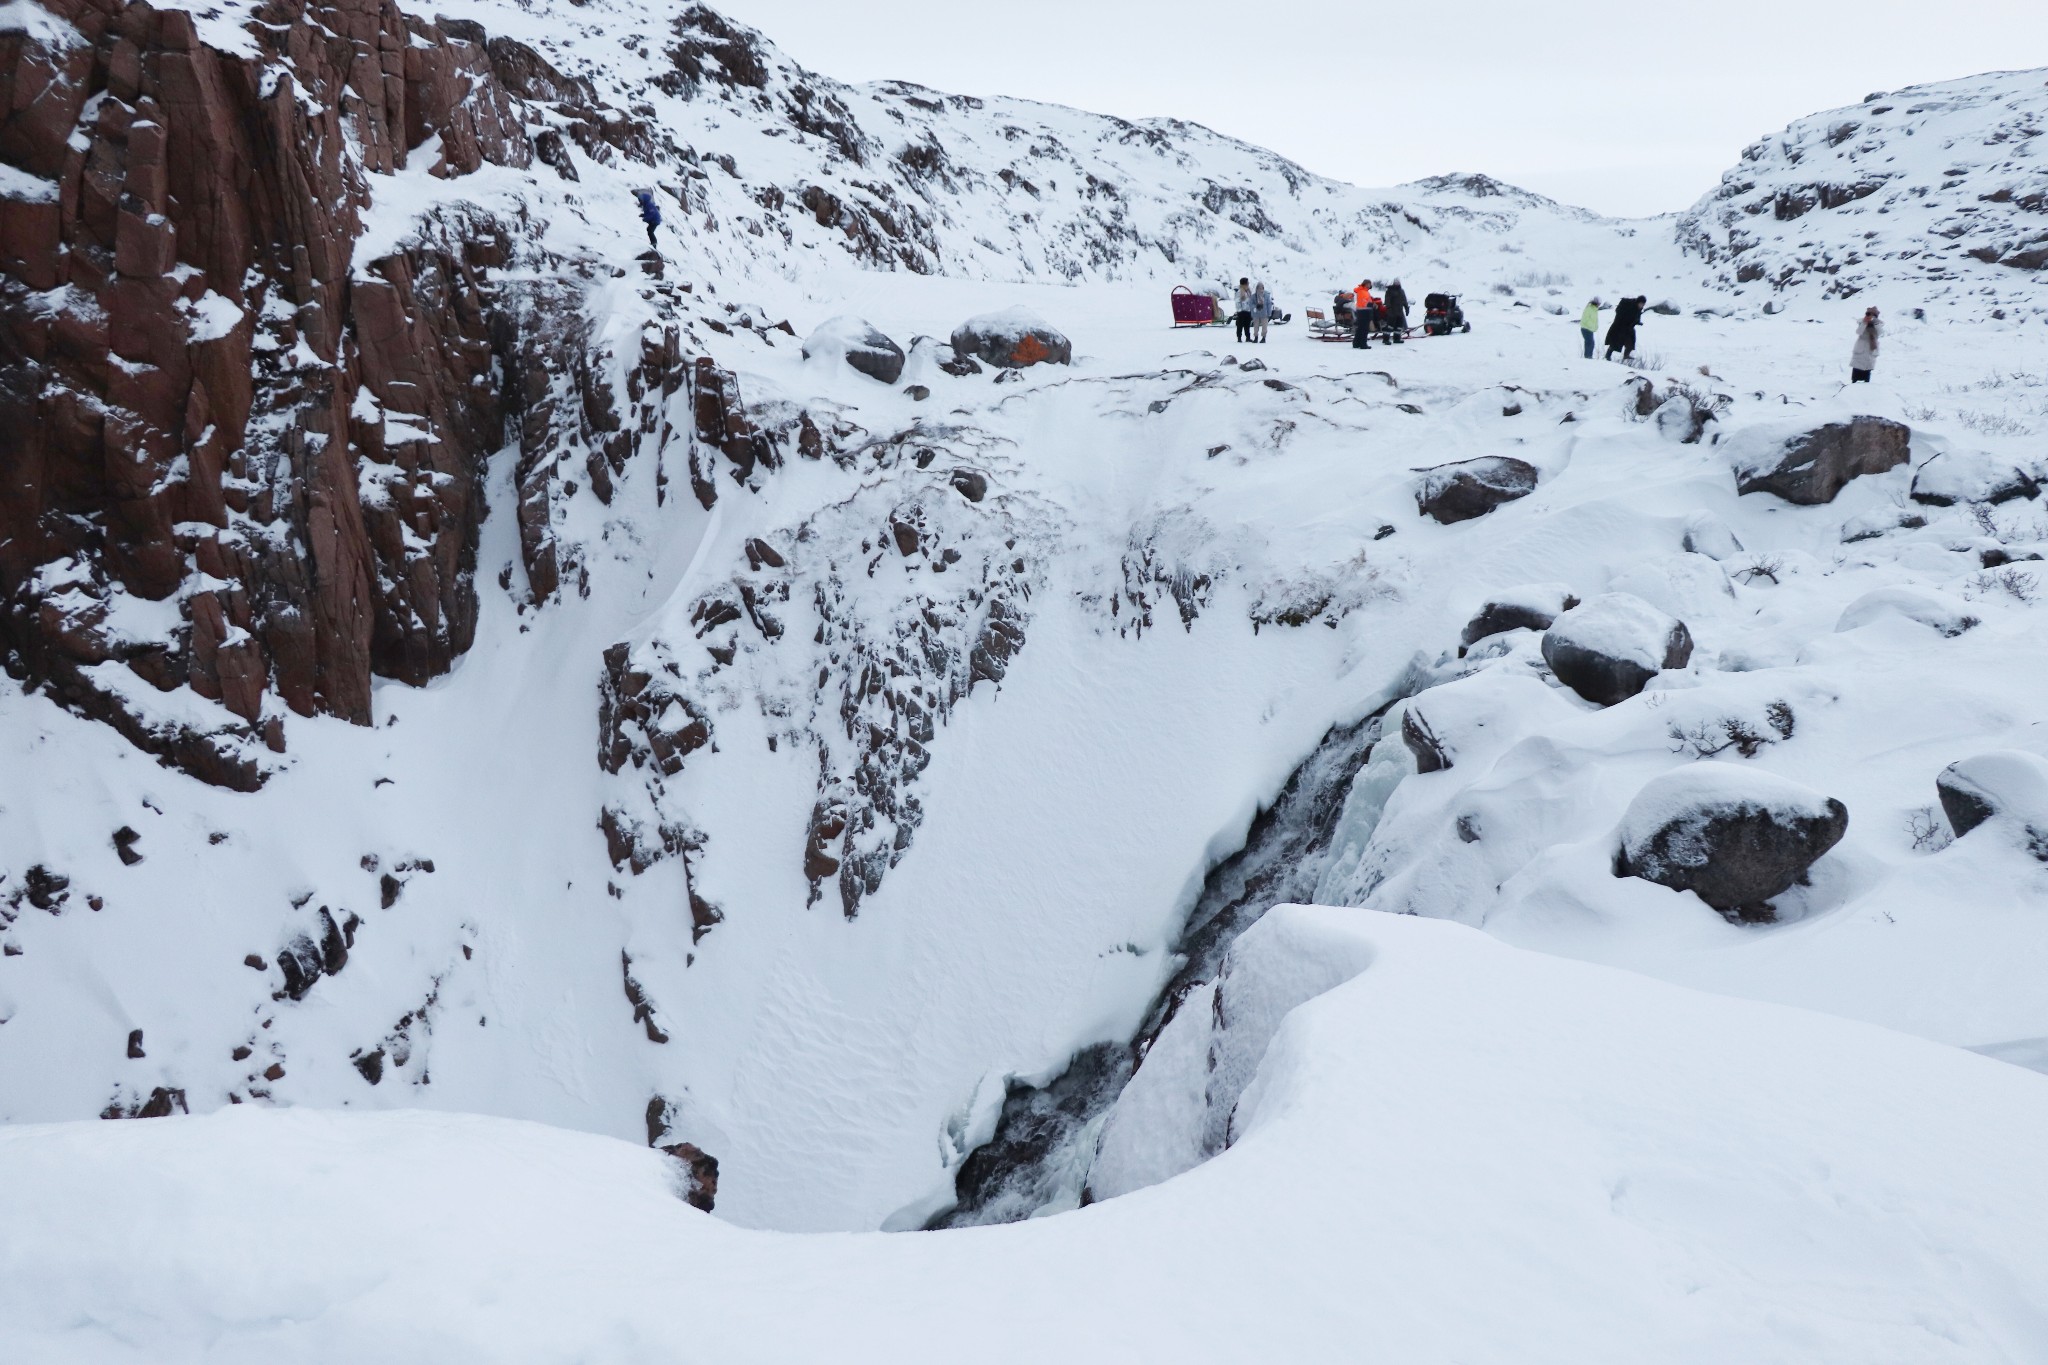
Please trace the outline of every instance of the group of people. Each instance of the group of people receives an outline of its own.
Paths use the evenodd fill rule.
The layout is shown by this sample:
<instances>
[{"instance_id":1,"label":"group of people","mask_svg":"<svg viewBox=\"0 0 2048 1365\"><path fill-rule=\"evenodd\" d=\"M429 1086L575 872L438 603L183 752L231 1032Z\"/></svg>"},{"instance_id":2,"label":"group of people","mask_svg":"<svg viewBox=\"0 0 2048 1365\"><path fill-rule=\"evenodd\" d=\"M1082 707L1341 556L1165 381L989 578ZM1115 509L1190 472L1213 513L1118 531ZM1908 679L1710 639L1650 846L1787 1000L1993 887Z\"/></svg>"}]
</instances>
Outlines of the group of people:
<instances>
[{"instance_id":1,"label":"group of people","mask_svg":"<svg viewBox=\"0 0 2048 1365\"><path fill-rule=\"evenodd\" d=\"M1255 285L1245 277L1241 277L1236 286L1234 317L1237 341L1249 343L1263 343L1268 341L1271 320L1276 310L1273 298L1262 281Z\"/></svg>"},{"instance_id":2,"label":"group of people","mask_svg":"<svg viewBox=\"0 0 2048 1365\"><path fill-rule=\"evenodd\" d=\"M1377 333L1386 345L1405 341L1409 303L1402 283L1398 278L1387 285L1383 296L1374 296L1372 280L1364 279L1347 296L1338 294L1336 312L1341 323L1348 301L1351 318L1352 345L1356 349L1369 349L1370 338Z\"/></svg>"},{"instance_id":3,"label":"group of people","mask_svg":"<svg viewBox=\"0 0 2048 1365\"><path fill-rule=\"evenodd\" d=\"M1607 332L1604 359L1611 360L1618 349L1625 361L1632 358L1636 342L1636 331L1647 305L1647 296L1638 295L1621 299L1615 306L1613 319ZM1586 304L1580 322L1585 359L1593 359L1602 303L1598 297L1594 297Z\"/></svg>"},{"instance_id":4,"label":"group of people","mask_svg":"<svg viewBox=\"0 0 2048 1365\"><path fill-rule=\"evenodd\" d=\"M1636 332L1647 304L1646 295L1621 299L1615 306L1614 316L1607 333L1604 359L1612 360L1616 351L1621 351L1624 361L1632 358L1636 340ZM1859 322L1851 355L1851 383L1869 382L1878 352L1881 327L1878 307L1870 306ZM1593 358L1602 302L1595 296L1586 305L1580 320L1585 359Z\"/></svg>"}]
</instances>

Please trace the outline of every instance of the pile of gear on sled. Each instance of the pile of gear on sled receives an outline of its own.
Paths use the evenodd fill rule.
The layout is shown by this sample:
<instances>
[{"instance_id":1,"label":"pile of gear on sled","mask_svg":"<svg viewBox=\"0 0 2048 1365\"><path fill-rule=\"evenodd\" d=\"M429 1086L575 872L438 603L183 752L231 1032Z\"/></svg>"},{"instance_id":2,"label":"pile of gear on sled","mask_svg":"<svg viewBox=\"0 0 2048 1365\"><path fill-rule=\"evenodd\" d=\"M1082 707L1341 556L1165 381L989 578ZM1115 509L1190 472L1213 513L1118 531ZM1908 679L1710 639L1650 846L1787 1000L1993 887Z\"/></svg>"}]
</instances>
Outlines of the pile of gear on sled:
<instances>
[{"instance_id":1,"label":"pile of gear on sled","mask_svg":"<svg viewBox=\"0 0 2048 1365\"><path fill-rule=\"evenodd\" d=\"M1423 317L1419 328L1409 322L1410 305L1404 288L1398 279L1387 285L1383 295L1375 294L1372 280L1365 280L1353 289L1336 291L1329 314L1319 309L1306 310L1310 338L1326 341L1350 341L1355 348L1366 349L1375 338L1388 345L1404 342L1410 335L1440 336L1472 330L1456 295L1435 292L1425 296Z\"/></svg>"}]
</instances>

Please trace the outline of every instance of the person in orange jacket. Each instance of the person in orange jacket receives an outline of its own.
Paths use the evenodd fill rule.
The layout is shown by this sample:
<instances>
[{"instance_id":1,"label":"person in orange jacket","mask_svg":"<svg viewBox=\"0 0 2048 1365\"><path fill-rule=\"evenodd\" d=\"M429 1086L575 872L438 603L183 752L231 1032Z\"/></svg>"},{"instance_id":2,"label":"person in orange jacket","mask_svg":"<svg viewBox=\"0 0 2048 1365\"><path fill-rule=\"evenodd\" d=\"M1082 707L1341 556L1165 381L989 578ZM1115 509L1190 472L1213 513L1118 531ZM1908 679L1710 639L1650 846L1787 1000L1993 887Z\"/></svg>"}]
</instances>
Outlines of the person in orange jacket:
<instances>
[{"instance_id":1,"label":"person in orange jacket","mask_svg":"<svg viewBox=\"0 0 2048 1365\"><path fill-rule=\"evenodd\" d=\"M1354 308L1353 349L1369 349L1369 335L1378 324L1378 304L1373 295L1371 281L1365 278L1353 291Z\"/></svg>"}]
</instances>

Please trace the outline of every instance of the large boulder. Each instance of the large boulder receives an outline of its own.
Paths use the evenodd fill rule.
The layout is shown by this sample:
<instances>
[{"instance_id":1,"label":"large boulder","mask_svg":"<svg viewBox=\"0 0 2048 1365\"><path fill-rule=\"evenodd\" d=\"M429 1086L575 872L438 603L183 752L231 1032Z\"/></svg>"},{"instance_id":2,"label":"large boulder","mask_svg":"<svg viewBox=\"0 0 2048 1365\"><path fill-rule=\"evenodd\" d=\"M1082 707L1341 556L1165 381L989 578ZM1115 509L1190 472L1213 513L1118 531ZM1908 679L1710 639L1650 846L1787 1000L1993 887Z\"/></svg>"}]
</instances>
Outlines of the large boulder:
<instances>
[{"instance_id":1,"label":"large boulder","mask_svg":"<svg viewBox=\"0 0 2048 1365\"><path fill-rule=\"evenodd\" d=\"M1563 583L1542 583L1522 586L1490 596L1462 630L1460 653L1481 639L1516 629L1545 631L1560 614L1578 605L1579 601Z\"/></svg>"},{"instance_id":2,"label":"large boulder","mask_svg":"<svg viewBox=\"0 0 2048 1365\"><path fill-rule=\"evenodd\" d=\"M1647 784L1632 801L1623 819L1615 875L1639 877L1676 890L1690 890L1732 922L1770 922L1776 915L1768 902L1805 878L1808 868L1844 837L1849 815L1842 803L1782 777L1730 763L1704 762L1667 772Z\"/></svg>"},{"instance_id":3,"label":"large boulder","mask_svg":"<svg viewBox=\"0 0 2048 1365\"><path fill-rule=\"evenodd\" d=\"M852 368L885 384L894 384L904 370L905 352L891 338L862 319L840 315L823 323L804 340L802 348L803 359L840 359Z\"/></svg>"},{"instance_id":4,"label":"large boulder","mask_svg":"<svg viewBox=\"0 0 2048 1365\"><path fill-rule=\"evenodd\" d=\"M1535 489L1539 473L1531 463L1511 457L1490 456L1417 470L1423 476L1414 491L1419 511L1446 525L1481 517L1500 505L1526 496Z\"/></svg>"},{"instance_id":5,"label":"large boulder","mask_svg":"<svg viewBox=\"0 0 2048 1365\"><path fill-rule=\"evenodd\" d=\"M2035 857L2048 863L2048 760L2024 751L2000 750L1977 755L1950 765L1936 779L1938 798L1955 834L1960 837L1993 820L2011 821Z\"/></svg>"},{"instance_id":6,"label":"large boulder","mask_svg":"<svg viewBox=\"0 0 2048 1365\"><path fill-rule=\"evenodd\" d=\"M1639 598L1625 593L1607 593L1561 614L1546 631L1542 645L1543 657L1558 679L1587 701L1608 707L1638 694L1661 670L1686 667L1694 647L1687 625Z\"/></svg>"},{"instance_id":7,"label":"large boulder","mask_svg":"<svg viewBox=\"0 0 2048 1365\"><path fill-rule=\"evenodd\" d=\"M1068 339L1036 314L1021 307L968 319L952 332L949 343L957 356L976 358L998 368L1017 370L1041 363L1071 364L1072 347Z\"/></svg>"},{"instance_id":8,"label":"large boulder","mask_svg":"<svg viewBox=\"0 0 2048 1365\"><path fill-rule=\"evenodd\" d=\"M1739 430L1722 443L1733 465L1740 494L1768 492L1794 504L1813 505L1831 502L1843 486L1855 477L1885 472L1908 461L1912 430L1900 422L1864 415L1803 430L1788 429L1780 422Z\"/></svg>"},{"instance_id":9,"label":"large boulder","mask_svg":"<svg viewBox=\"0 0 2048 1365\"><path fill-rule=\"evenodd\" d=\"M1985 451L1959 450L1940 453L1923 463L1915 473L1909 494L1913 501L1931 506L1947 506L1963 503L1995 504L2017 499L2039 498L2041 489L2035 478L2009 460Z\"/></svg>"}]
</instances>

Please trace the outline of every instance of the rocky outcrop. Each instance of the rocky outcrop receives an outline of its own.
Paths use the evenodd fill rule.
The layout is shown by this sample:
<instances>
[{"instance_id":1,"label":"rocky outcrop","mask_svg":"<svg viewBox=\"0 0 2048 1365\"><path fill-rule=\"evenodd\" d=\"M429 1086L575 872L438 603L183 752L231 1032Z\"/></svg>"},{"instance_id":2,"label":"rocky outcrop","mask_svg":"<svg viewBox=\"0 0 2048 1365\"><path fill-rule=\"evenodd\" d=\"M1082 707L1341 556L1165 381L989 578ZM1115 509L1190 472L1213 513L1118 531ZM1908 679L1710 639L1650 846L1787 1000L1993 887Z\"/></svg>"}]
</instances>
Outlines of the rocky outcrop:
<instances>
[{"instance_id":1,"label":"rocky outcrop","mask_svg":"<svg viewBox=\"0 0 2048 1365\"><path fill-rule=\"evenodd\" d=\"M1739 493L1771 493L1798 505L1830 503L1845 484L1857 477L1882 473L1908 462L1912 431L1902 423L1872 416L1857 416L1804 430L1788 430L1778 423L1739 431L1723 445L1735 469Z\"/></svg>"},{"instance_id":2,"label":"rocky outcrop","mask_svg":"<svg viewBox=\"0 0 2048 1365\"><path fill-rule=\"evenodd\" d=\"M659 1149L676 1163L676 1193L689 1205L705 1213L713 1212L718 1187L719 1161L694 1144L683 1142L663 1145Z\"/></svg>"},{"instance_id":3,"label":"rocky outcrop","mask_svg":"<svg viewBox=\"0 0 2048 1365\"><path fill-rule=\"evenodd\" d=\"M1543 658L1559 680L1587 701L1609 707L1636 695L1662 670L1686 667L1694 648L1687 626L1634 595L1611 592L1565 612L1547 630L1542 641Z\"/></svg>"},{"instance_id":4,"label":"rocky outcrop","mask_svg":"<svg viewBox=\"0 0 2048 1365\"><path fill-rule=\"evenodd\" d=\"M419 684L446 671L473 639L483 464L518 424L522 539L535 596L551 596L566 567L545 526L565 457L603 499L630 446L658 425L659 397L684 382L680 335L655 331L637 357L590 350L580 288L505 282L506 266L543 263L530 237L472 208L432 210L380 256L360 252L366 213L383 177L408 169L444 179L533 161L525 98L553 100L556 123L589 95L523 46L464 22L426 22L383 0L279 0L246 29L123 0L48 0L51 23L0 33L0 156L11 169L0 235L0 426L17 434L0 458L0 656L16 676L198 778L246 790L262 783L291 713L369 722L372 677ZM592 147L634 150L626 132L583 129ZM183 687L211 705L162 704L157 697Z\"/></svg>"},{"instance_id":5,"label":"rocky outcrop","mask_svg":"<svg viewBox=\"0 0 2048 1365\"><path fill-rule=\"evenodd\" d=\"M1870 95L1860 104L1811 115L1750 146L1713 191L1677 220L1677 241L1707 264L1721 287L1764 295L1806 289L1822 297L1848 297L1910 269L1927 299L1952 293L1987 313L2038 288L2026 274L2048 265L2048 187L2026 149L2042 130L2043 88L2038 72L2006 71ZM1941 147L1941 167L1916 161L1916 150ZM1846 362L1849 340L1845 329L1840 352Z\"/></svg>"},{"instance_id":6,"label":"rocky outcrop","mask_svg":"<svg viewBox=\"0 0 2048 1365\"><path fill-rule=\"evenodd\" d=\"M1639 877L1677 890L1690 890L1732 922L1768 922L1776 917L1770 901L1806 878L1807 870L1844 836L1849 818L1844 804L1770 773L1705 761L1664 774L1648 783L1627 808L1615 875Z\"/></svg>"},{"instance_id":7,"label":"rocky outcrop","mask_svg":"<svg viewBox=\"0 0 2048 1365\"><path fill-rule=\"evenodd\" d=\"M418 683L446 669L473 632L479 454L496 446L504 425L486 275L508 252L503 236L477 220L438 224L390 255L351 266L372 176L403 168L413 150L432 143L436 176L528 162L530 149L480 47L370 0L335 7L285 3L234 52L204 44L190 13L106 0L52 0L50 31L0 33L0 157L49 190L5 222L0 423L10 429L0 513L0 641L10 670L73 709L111 721L138 744L206 780L247 789L263 777L257 744L280 751L286 710L367 722L373 673ZM217 725L157 719L148 694L185 686L219 707Z\"/></svg>"},{"instance_id":8,"label":"rocky outcrop","mask_svg":"<svg viewBox=\"0 0 2048 1365\"><path fill-rule=\"evenodd\" d=\"M1536 487L1539 473L1531 463L1511 457L1490 456L1418 470L1422 476L1415 490L1418 511L1446 525L1485 516L1496 507L1529 495Z\"/></svg>"}]
</instances>

